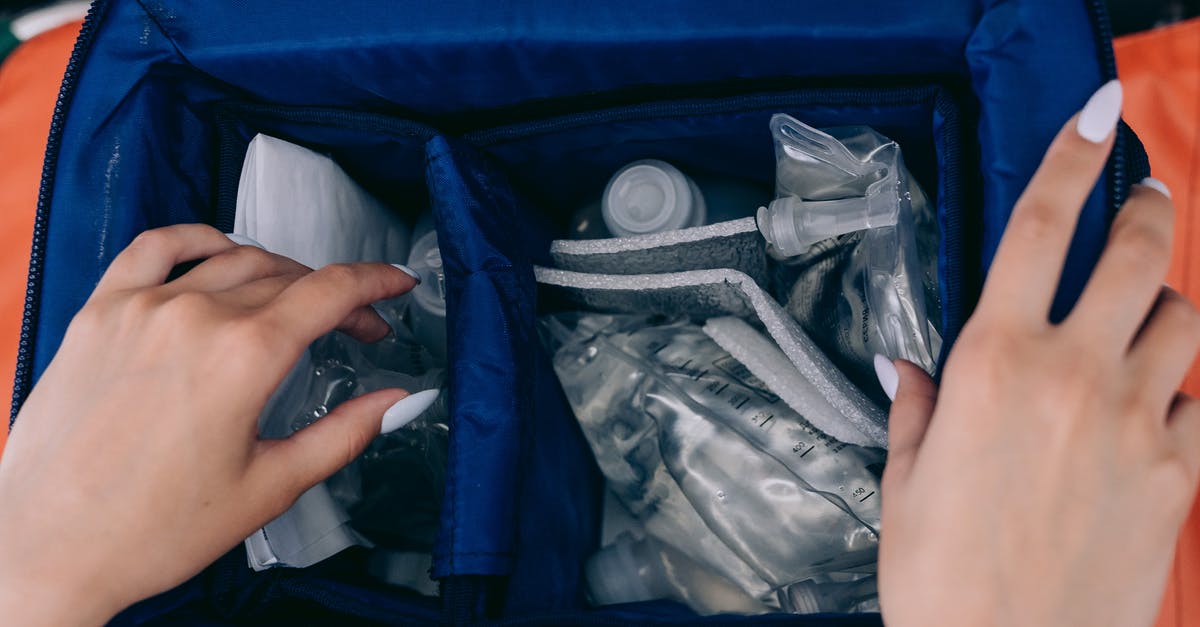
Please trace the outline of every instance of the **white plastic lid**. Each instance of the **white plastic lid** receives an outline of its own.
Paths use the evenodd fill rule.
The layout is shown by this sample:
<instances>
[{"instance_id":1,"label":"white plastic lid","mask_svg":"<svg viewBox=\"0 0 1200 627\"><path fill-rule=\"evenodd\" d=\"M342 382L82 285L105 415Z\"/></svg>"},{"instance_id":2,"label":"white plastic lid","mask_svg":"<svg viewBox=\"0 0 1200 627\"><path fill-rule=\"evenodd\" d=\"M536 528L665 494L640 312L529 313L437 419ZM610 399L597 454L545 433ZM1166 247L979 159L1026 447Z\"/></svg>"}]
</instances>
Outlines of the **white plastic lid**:
<instances>
[{"instance_id":1,"label":"white plastic lid","mask_svg":"<svg viewBox=\"0 0 1200 627\"><path fill-rule=\"evenodd\" d=\"M421 276L421 282L411 292L412 296L422 308L443 317L446 313L443 266L435 231L430 231L419 238L412 246L407 264Z\"/></svg>"},{"instance_id":2,"label":"white plastic lid","mask_svg":"<svg viewBox=\"0 0 1200 627\"><path fill-rule=\"evenodd\" d=\"M604 221L610 232L619 237L649 234L702 225L705 218L705 207L703 198L694 182L671 164L658 160L648 159L630 163L615 174L608 184L603 195L602 212Z\"/></svg>"}]
</instances>

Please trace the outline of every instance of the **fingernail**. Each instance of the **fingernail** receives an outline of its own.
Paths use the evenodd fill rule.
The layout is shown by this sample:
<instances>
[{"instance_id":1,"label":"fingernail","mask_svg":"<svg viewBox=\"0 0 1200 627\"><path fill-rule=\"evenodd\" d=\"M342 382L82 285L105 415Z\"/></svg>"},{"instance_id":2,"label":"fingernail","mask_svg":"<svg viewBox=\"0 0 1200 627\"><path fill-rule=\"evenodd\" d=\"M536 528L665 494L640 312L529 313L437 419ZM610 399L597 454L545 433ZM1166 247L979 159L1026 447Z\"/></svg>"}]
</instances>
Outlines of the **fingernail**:
<instances>
[{"instance_id":1,"label":"fingernail","mask_svg":"<svg viewBox=\"0 0 1200 627\"><path fill-rule=\"evenodd\" d=\"M874 358L874 365L877 377L882 388L889 399L894 401L898 386L899 380L898 372L893 362L883 355L877 353Z\"/></svg>"},{"instance_id":2,"label":"fingernail","mask_svg":"<svg viewBox=\"0 0 1200 627\"><path fill-rule=\"evenodd\" d=\"M441 393L441 389L431 389L412 394L402 399L390 407L385 413L382 420L380 434L387 434L408 424L427 410Z\"/></svg>"},{"instance_id":3,"label":"fingernail","mask_svg":"<svg viewBox=\"0 0 1200 627\"><path fill-rule=\"evenodd\" d=\"M1121 84L1118 80L1111 80L1094 93L1083 108L1077 121L1077 132L1085 139L1093 143L1102 143L1114 130L1120 117L1123 95L1123 90Z\"/></svg>"},{"instance_id":4,"label":"fingernail","mask_svg":"<svg viewBox=\"0 0 1200 627\"><path fill-rule=\"evenodd\" d=\"M421 276L413 269L405 265L399 264L390 264L394 267L403 272L407 274L415 280L418 285L422 282Z\"/></svg>"},{"instance_id":5,"label":"fingernail","mask_svg":"<svg viewBox=\"0 0 1200 627\"><path fill-rule=\"evenodd\" d=\"M233 233L226 233L227 238L239 245L244 245L256 247L262 249L266 249L263 245L255 240L244 235Z\"/></svg>"},{"instance_id":6,"label":"fingernail","mask_svg":"<svg viewBox=\"0 0 1200 627\"><path fill-rule=\"evenodd\" d=\"M1169 199L1172 197L1171 192L1164 182L1158 179L1151 177L1147 177L1140 181L1139 185L1150 188L1164 195Z\"/></svg>"}]
</instances>

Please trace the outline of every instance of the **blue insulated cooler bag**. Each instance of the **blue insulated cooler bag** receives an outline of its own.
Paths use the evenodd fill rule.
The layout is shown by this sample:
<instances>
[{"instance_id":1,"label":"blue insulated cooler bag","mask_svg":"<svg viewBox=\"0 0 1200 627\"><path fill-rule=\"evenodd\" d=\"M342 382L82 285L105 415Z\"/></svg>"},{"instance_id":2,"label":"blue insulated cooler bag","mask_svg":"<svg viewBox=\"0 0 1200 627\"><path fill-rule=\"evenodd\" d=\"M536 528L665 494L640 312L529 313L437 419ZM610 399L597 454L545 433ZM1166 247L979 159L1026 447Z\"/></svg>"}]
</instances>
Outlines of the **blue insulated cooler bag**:
<instances>
[{"instance_id":1,"label":"blue insulated cooler bag","mask_svg":"<svg viewBox=\"0 0 1200 627\"><path fill-rule=\"evenodd\" d=\"M1103 0L707 1L632 2L343 0L300 2L189 2L182 0L97 0L69 62L52 123L40 193L12 409L13 417L55 353L67 327L114 256L145 228L200 221L231 231L238 179L248 141L261 132L327 153L373 194L409 219L431 206L445 262L450 346L451 440L444 500L431 575L442 583L439 599L373 584L352 550L309 569L249 570L240 546L183 586L129 608L115 622L347 624L351 622L565 624L763 622L802 625L876 625L878 615L699 618L681 605L662 601L591 609L583 596L583 563L598 548L603 481L535 334L535 264L548 263L548 242L564 234L569 215L621 165L650 154L692 170L722 172L770 185L775 170L768 119L780 111L817 127L868 124L899 143L912 173L935 202L941 236L938 268L947 348L971 311L1013 205L1055 133L1097 87L1116 76ZM1145 156L1129 129L1122 127L1106 171L1083 212L1054 311L1061 317L1080 291L1130 185L1149 173Z\"/></svg>"}]
</instances>

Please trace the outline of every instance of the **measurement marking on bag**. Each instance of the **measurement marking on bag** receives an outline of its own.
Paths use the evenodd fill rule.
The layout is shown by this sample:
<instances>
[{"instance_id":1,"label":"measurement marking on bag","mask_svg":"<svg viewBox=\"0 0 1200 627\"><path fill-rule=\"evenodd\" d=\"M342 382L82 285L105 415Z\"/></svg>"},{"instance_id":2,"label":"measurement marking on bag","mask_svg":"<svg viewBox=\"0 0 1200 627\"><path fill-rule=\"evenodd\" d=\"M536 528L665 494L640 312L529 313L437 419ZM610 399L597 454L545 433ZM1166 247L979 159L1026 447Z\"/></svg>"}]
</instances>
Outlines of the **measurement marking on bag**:
<instances>
[{"instance_id":1,"label":"measurement marking on bag","mask_svg":"<svg viewBox=\"0 0 1200 627\"><path fill-rule=\"evenodd\" d=\"M781 400L778 396L770 392L765 383L751 372L746 366L731 356L726 356L713 361L712 365L734 379L769 403L773 404ZM737 408L742 407L738 404Z\"/></svg>"}]
</instances>

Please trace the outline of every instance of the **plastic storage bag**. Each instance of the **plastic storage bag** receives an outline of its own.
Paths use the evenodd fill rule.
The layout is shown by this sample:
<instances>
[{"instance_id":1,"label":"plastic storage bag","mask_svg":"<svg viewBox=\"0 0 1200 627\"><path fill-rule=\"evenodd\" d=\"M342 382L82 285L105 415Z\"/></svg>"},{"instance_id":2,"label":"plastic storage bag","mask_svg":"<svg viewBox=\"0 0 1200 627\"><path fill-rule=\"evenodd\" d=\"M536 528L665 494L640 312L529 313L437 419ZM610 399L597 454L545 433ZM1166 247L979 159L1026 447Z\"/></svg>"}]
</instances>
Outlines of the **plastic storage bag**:
<instances>
[{"instance_id":1,"label":"plastic storage bag","mask_svg":"<svg viewBox=\"0 0 1200 627\"><path fill-rule=\"evenodd\" d=\"M596 314L559 314L543 319L545 337L554 350L554 368L611 489L652 535L742 589L748 596L780 606L775 596L790 584L824 573L868 566L874 562L879 516L878 482L884 459L883 450L844 444L824 434L775 396L696 326L685 321L665 322L645 317Z\"/></svg>"},{"instance_id":2,"label":"plastic storage bag","mask_svg":"<svg viewBox=\"0 0 1200 627\"><path fill-rule=\"evenodd\" d=\"M246 539L248 562L255 571L276 566L308 567L351 546L384 543L393 548L429 550L432 545L443 482L448 432L445 402L437 402L408 426L376 439L362 457L326 481L305 492L292 507ZM369 347L335 331L314 342L268 402L260 417L259 432L263 438L284 438L322 418L342 402L371 391L397 387L414 392L442 387L445 372L437 370L415 375L381 368L366 357L363 347ZM396 499L407 496L401 509L389 506ZM401 482L392 481L399 474L406 475Z\"/></svg>"},{"instance_id":3,"label":"plastic storage bag","mask_svg":"<svg viewBox=\"0 0 1200 627\"><path fill-rule=\"evenodd\" d=\"M779 113L770 120L776 148L777 199L759 213L759 225L773 254L791 268L783 273L790 295L788 310L863 389L873 389L871 364L874 354L906 359L933 373L941 343L932 320L939 319L936 280L936 250L938 238L930 203L904 167L899 145L866 126L839 127L823 132Z\"/></svg>"}]
</instances>

